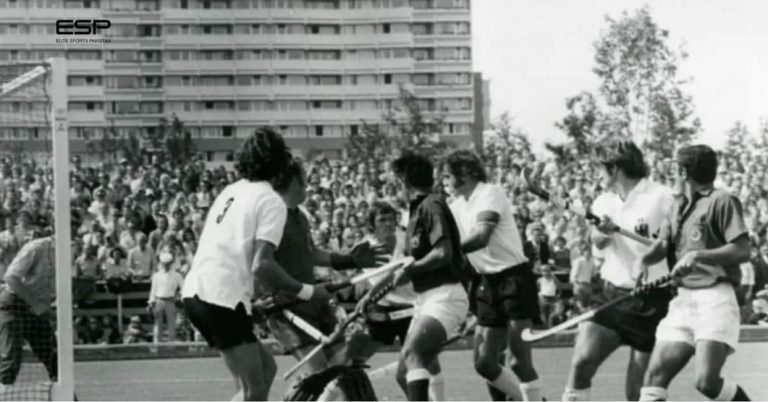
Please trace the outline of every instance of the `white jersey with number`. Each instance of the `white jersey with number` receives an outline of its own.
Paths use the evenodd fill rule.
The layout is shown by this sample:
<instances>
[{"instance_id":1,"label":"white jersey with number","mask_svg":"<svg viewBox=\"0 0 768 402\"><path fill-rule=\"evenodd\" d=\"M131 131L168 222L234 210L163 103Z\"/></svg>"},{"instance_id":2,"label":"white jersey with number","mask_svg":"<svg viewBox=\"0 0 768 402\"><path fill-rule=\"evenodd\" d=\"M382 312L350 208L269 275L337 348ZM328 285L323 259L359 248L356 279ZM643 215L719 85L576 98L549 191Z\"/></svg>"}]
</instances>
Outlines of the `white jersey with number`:
<instances>
[{"instance_id":1,"label":"white jersey with number","mask_svg":"<svg viewBox=\"0 0 768 402\"><path fill-rule=\"evenodd\" d=\"M281 241L288 211L282 199L267 182L252 182L242 179L225 188L217 197L209 211L190 270L186 277L181 297L197 297L205 302L233 309L242 302L249 314L251 310L251 301L254 291L254 279L251 269L254 261L256 240L263 240L277 246Z\"/></svg>"},{"instance_id":2,"label":"white jersey with number","mask_svg":"<svg viewBox=\"0 0 768 402\"><path fill-rule=\"evenodd\" d=\"M499 221L493 231L486 247L467 254L467 258L479 274L494 274L528 261L523 251L523 245L514 216L511 203L499 185L479 182L468 199L457 197L452 201L449 207L455 219L463 241L477 229L479 215L484 212L493 212L499 215Z\"/></svg>"},{"instance_id":3,"label":"white jersey with number","mask_svg":"<svg viewBox=\"0 0 768 402\"><path fill-rule=\"evenodd\" d=\"M660 229L666 213L674 201L673 192L670 188L643 178L635 186L623 201L616 193L606 192L598 196L592 204L591 211L599 217L606 215L610 217L613 223L632 232L638 224L643 223L648 224L649 234L656 234ZM627 288L634 288L639 272L633 272L637 262L648 249L648 247L619 234L614 234L609 245L603 251L605 259L601 269L601 276L606 280L616 286ZM648 275L647 280L652 281L670 272L665 259L648 267Z\"/></svg>"}]
</instances>

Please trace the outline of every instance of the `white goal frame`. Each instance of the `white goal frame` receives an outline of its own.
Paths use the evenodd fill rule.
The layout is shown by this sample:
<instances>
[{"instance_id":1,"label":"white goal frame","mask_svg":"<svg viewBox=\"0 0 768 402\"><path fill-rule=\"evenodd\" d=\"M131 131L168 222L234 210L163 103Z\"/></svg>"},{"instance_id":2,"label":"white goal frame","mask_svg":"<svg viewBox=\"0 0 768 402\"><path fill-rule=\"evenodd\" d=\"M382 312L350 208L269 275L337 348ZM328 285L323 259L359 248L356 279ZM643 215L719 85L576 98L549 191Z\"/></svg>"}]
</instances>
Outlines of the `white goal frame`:
<instances>
[{"instance_id":1,"label":"white goal frame","mask_svg":"<svg viewBox=\"0 0 768 402\"><path fill-rule=\"evenodd\" d=\"M51 385L51 400L74 400L73 308L72 287L71 225L70 224L69 141L67 118L67 67L65 58L52 58L43 62L11 63L9 65L29 65L29 70L0 87L0 96L5 96L22 89L28 84L43 79L48 79L51 107L48 111L51 124L51 136L53 144L54 198L56 289L56 327L58 362L58 380Z\"/></svg>"},{"instance_id":2,"label":"white goal frame","mask_svg":"<svg viewBox=\"0 0 768 402\"><path fill-rule=\"evenodd\" d=\"M67 89L67 67L65 58L58 57L47 60L51 73L51 116L52 128L54 184L56 282L56 309L58 365L58 381L53 384L51 396L53 400L74 400L74 367L73 322L72 272L71 238L70 187L69 175L70 171L69 136L67 117L68 98Z\"/></svg>"}]
</instances>

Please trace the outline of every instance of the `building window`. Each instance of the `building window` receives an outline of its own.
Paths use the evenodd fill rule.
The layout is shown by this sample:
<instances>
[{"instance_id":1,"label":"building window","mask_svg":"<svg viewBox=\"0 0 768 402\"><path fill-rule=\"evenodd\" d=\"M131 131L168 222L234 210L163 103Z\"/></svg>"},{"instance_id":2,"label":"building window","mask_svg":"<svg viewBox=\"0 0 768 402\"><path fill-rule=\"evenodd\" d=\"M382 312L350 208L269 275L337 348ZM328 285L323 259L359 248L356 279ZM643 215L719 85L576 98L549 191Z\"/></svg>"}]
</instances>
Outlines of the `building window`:
<instances>
[{"instance_id":1,"label":"building window","mask_svg":"<svg viewBox=\"0 0 768 402\"><path fill-rule=\"evenodd\" d=\"M384 83L387 84L392 84L392 75L390 74L385 74L384 77Z\"/></svg>"},{"instance_id":2,"label":"building window","mask_svg":"<svg viewBox=\"0 0 768 402\"><path fill-rule=\"evenodd\" d=\"M225 137L232 137L233 135L233 127L231 126L223 126L222 129L222 136Z\"/></svg>"},{"instance_id":3,"label":"building window","mask_svg":"<svg viewBox=\"0 0 768 402\"><path fill-rule=\"evenodd\" d=\"M350 134L353 135L358 135L359 133L359 126L357 125L354 125L350 126Z\"/></svg>"},{"instance_id":4,"label":"building window","mask_svg":"<svg viewBox=\"0 0 768 402\"><path fill-rule=\"evenodd\" d=\"M226 161L229 162L233 162L234 160L234 152L232 151L228 151L226 154Z\"/></svg>"},{"instance_id":5,"label":"building window","mask_svg":"<svg viewBox=\"0 0 768 402\"><path fill-rule=\"evenodd\" d=\"M388 23L384 23L382 27L382 32L385 34L390 34L391 32L391 25Z\"/></svg>"},{"instance_id":6,"label":"building window","mask_svg":"<svg viewBox=\"0 0 768 402\"><path fill-rule=\"evenodd\" d=\"M320 137L322 137L324 133L323 132L323 126L315 126L315 136Z\"/></svg>"}]
</instances>

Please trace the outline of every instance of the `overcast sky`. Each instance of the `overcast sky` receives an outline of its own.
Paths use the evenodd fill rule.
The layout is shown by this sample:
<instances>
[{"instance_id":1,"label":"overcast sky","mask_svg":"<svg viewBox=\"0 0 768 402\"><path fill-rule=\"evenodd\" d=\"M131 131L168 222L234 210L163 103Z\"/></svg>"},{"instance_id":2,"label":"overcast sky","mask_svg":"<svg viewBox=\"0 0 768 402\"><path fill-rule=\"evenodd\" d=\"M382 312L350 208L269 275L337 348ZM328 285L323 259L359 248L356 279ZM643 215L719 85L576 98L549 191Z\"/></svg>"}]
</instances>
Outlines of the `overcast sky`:
<instances>
[{"instance_id":1,"label":"overcast sky","mask_svg":"<svg viewBox=\"0 0 768 402\"><path fill-rule=\"evenodd\" d=\"M491 119L508 110L518 125L526 131L534 144L540 145L544 140L564 140L564 136L553 124L565 114L564 99L583 90L595 90L599 82L592 72L594 52L593 43L607 26L604 18L607 14L617 19L623 10L634 10L646 4L650 4L652 16L661 27L669 30L674 48L683 42L690 56L681 66L682 72L695 80L686 89L692 95L698 117L702 119L703 133L700 137L702 141L714 145L720 144L727 129L739 118L755 132L761 116L768 116L768 1L757 0L476 0L472 2L474 68L491 81Z\"/></svg>"}]
</instances>

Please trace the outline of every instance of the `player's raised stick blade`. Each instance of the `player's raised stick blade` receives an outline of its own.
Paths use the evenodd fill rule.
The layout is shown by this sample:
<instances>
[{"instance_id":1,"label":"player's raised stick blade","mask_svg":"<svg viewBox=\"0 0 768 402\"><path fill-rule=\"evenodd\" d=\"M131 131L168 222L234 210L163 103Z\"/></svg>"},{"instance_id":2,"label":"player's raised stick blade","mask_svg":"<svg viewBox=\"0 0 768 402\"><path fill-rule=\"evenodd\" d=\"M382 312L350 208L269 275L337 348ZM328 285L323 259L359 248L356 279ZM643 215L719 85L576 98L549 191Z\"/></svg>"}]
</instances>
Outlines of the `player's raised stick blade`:
<instances>
[{"instance_id":1,"label":"player's raised stick blade","mask_svg":"<svg viewBox=\"0 0 768 402\"><path fill-rule=\"evenodd\" d=\"M585 218L594 225L599 225L602 221L600 217L596 216L585 207L569 199L556 196L551 194L540 185L539 180L535 179L530 168L522 169L521 178L523 182L523 188L533 194L545 201L550 203L562 209L568 210L575 214L579 215ZM653 240L632 231L616 226L616 232L622 235L645 245L651 245Z\"/></svg>"},{"instance_id":2,"label":"player's raised stick blade","mask_svg":"<svg viewBox=\"0 0 768 402\"><path fill-rule=\"evenodd\" d=\"M638 296L652 289L658 288L669 284L673 279L670 275L666 275L656 280L648 283L636 289L631 292L608 302L601 306L583 313L549 329L538 331L527 327L521 334L521 338L527 342L535 342L557 334L569 329L581 323L592 319L596 314L609 308L630 298Z\"/></svg>"}]
</instances>

